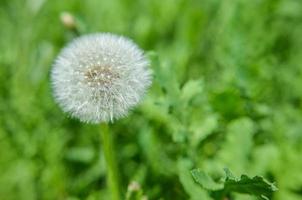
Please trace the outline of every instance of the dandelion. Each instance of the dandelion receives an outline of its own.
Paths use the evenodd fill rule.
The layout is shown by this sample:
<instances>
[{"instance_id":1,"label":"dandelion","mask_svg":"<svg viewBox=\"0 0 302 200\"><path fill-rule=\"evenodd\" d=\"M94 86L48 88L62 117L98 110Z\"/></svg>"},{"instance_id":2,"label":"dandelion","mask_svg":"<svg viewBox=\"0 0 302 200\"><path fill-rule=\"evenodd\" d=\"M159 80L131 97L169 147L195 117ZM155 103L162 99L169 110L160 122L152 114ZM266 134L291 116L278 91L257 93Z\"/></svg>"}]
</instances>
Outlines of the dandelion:
<instances>
[{"instance_id":1,"label":"dandelion","mask_svg":"<svg viewBox=\"0 0 302 200\"><path fill-rule=\"evenodd\" d=\"M124 37L106 33L101 33L82 36L72 42L61 51L53 66L51 73L52 86L55 99L61 108L73 117L77 118L81 121L91 123L100 123L102 144L108 172L108 184L111 191L111 199L116 200L120 200L120 194L118 172L114 151L114 143L111 136L107 122L112 121L126 115L141 99L144 94L151 83L151 72L149 68L149 63L141 49L131 40ZM65 21L71 21L68 16L64 15Z\"/></svg>"},{"instance_id":2,"label":"dandelion","mask_svg":"<svg viewBox=\"0 0 302 200\"><path fill-rule=\"evenodd\" d=\"M151 83L151 72L149 68L149 63L141 49L131 40L124 37L106 33L100 33L83 36L76 39L61 51L54 64L52 69L51 76L54 96L57 102L64 111L83 122L93 123L106 122L112 121L126 115L134 106L138 104L144 94Z\"/></svg>"}]
</instances>

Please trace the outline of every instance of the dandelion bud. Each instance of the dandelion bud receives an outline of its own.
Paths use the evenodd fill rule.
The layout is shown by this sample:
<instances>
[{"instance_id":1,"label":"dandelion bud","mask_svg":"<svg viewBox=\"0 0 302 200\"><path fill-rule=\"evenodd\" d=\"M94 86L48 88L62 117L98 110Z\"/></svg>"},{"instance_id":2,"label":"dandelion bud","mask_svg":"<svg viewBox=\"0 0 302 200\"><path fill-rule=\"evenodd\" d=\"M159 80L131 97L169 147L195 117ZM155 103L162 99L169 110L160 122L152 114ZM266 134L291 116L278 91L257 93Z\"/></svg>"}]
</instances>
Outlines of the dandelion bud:
<instances>
[{"instance_id":1,"label":"dandelion bud","mask_svg":"<svg viewBox=\"0 0 302 200\"><path fill-rule=\"evenodd\" d=\"M133 181L128 185L128 191L133 192L139 191L141 188L140 184L138 183L139 182Z\"/></svg>"},{"instance_id":2,"label":"dandelion bud","mask_svg":"<svg viewBox=\"0 0 302 200\"><path fill-rule=\"evenodd\" d=\"M107 33L101 33L99 34L93 34L79 37L73 41L62 50L58 56L52 68L51 77L54 96L57 102L63 110L81 121L86 122L95 123L112 121L126 115L130 109L134 107L140 100L151 83L151 72L149 68L149 63L142 51L137 45L127 38Z\"/></svg>"},{"instance_id":3,"label":"dandelion bud","mask_svg":"<svg viewBox=\"0 0 302 200\"><path fill-rule=\"evenodd\" d=\"M62 12L60 16L60 19L62 23L66 28L71 29L75 29L76 27L76 23L73 15L68 12Z\"/></svg>"}]
</instances>

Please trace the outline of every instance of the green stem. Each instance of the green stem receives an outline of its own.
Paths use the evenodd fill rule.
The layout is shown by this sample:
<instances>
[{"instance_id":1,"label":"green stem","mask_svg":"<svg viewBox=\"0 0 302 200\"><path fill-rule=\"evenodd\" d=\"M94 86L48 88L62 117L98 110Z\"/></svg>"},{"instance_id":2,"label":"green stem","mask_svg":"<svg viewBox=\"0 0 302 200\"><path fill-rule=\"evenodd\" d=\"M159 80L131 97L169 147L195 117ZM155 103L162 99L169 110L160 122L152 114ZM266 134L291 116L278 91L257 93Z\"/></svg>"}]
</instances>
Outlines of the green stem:
<instances>
[{"instance_id":1,"label":"green stem","mask_svg":"<svg viewBox=\"0 0 302 200\"><path fill-rule=\"evenodd\" d=\"M118 176L117 165L114 150L114 142L110 133L109 129L109 125L105 123L101 123L101 135L103 150L105 158L106 165L107 171L107 178L108 184L110 191L112 200L120 200L120 192L119 187Z\"/></svg>"}]
</instances>

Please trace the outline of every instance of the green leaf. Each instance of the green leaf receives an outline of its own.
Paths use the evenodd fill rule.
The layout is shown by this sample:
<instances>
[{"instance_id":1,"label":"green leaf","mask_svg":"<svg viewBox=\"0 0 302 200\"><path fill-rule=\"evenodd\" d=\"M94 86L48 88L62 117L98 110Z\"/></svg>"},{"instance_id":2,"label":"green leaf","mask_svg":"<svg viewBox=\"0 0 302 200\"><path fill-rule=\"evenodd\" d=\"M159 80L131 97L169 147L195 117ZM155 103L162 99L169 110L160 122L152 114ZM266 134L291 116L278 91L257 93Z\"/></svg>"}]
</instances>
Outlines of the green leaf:
<instances>
[{"instance_id":1,"label":"green leaf","mask_svg":"<svg viewBox=\"0 0 302 200\"><path fill-rule=\"evenodd\" d=\"M243 117L232 121L228 124L226 138L222 145L221 149L216 159L220 162L222 166L227 166L238 173L242 173L249 169L250 165L249 157L251 153L253 146L253 137L255 130L255 122L247 117ZM234 162L234 158L236 158L236 162Z\"/></svg>"},{"instance_id":2,"label":"green leaf","mask_svg":"<svg viewBox=\"0 0 302 200\"><path fill-rule=\"evenodd\" d=\"M252 195L267 200L272 196L273 192L277 190L277 188L274 184L269 182L260 176L256 176L251 178L246 175L241 175L241 177L237 178L227 169L225 169L226 177L224 183L218 183L214 181L212 177L207 174L199 169L195 169L191 171L193 177L196 182L204 188L211 191L212 195L215 199L222 199L228 196L233 192Z\"/></svg>"},{"instance_id":3,"label":"green leaf","mask_svg":"<svg viewBox=\"0 0 302 200\"><path fill-rule=\"evenodd\" d=\"M236 192L240 193L253 195L265 199L269 199L269 197L271 197L273 192L277 190L277 188L274 184L269 182L262 177L260 176L256 176L252 178L251 178L246 175L241 175L240 179L235 178L232 174L228 169L225 169L226 176L225 187L224 185L224 190L230 192Z\"/></svg>"},{"instance_id":4,"label":"green leaf","mask_svg":"<svg viewBox=\"0 0 302 200\"><path fill-rule=\"evenodd\" d=\"M88 147L72 147L74 148L70 148L66 153L66 158L71 161L86 163L88 163L92 161L94 157L94 152L92 148Z\"/></svg>"},{"instance_id":5,"label":"green leaf","mask_svg":"<svg viewBox=\"0 0 302 200\"><path fill-rule=\"evenodd\" d=\"M179 179L183 187L186 192L190 197L191 200L198 200L203 199L201 200L206 200L210 199L210 197L207 193L207 191L195 184L190 175L190 170L193 164L192 163L189 159L181 158L183 159L179 159L177 164L178 166L178 171Z\"/></svg>"},{"instance_id":6,"label":"green leaf","mask_svg":"<svg viewBox=\"0 0 302 200\"><path fill-rule=\"evenodd\" d=\"M217 115L213 114L210 115L209 115L202 121L198 120L191 122L189 129L192 133L192 136L190 137L189 138L192 145L196 147L199 143L211 134L212 134L214 130L218 127L218 119Z\"/></svg>"},{"instance_id":7,"label":"green leaf","mask_svg":"<svg viewBox=\"0 0 302 200\"><path fill-rule=\"evenodd\" d=\"M175 70L172 66L167 64L167 63L160 62L160 59L157 53L150 51L147 55L151 62L152 69L154 70L154 83L158 83L161 87L163 89L167 92L169 100L171 104L174 104L178 98L180 93L179 84L176 78Z\"/></svg>"},{"instance_id":8,"label":"green leaf","mask_svg":"<svg viewBox=\"0 0 302 200\"><path fill-rule=\"evenodd\" d=\"M198 95L200 95L203 91L203 81L198 79L199 80L190 80L187 82L185 84L182 88L181 93L181 98L184 102L188 103L191 99Z\"/></svg>"},{"instance_id":9,"label":"green leaf","mask_svg":"<svg viewBox=\"0 0 302 200\"><path fill-rule=\"evenodd\" d=\"M193 169L191 172L192 175L195 181L198 183L204 188L208 190L218 190L223 189L224 186L223 183L218 183L213 180L208 174L204 172L199 169Z\"/></svg>"}]
</instances>

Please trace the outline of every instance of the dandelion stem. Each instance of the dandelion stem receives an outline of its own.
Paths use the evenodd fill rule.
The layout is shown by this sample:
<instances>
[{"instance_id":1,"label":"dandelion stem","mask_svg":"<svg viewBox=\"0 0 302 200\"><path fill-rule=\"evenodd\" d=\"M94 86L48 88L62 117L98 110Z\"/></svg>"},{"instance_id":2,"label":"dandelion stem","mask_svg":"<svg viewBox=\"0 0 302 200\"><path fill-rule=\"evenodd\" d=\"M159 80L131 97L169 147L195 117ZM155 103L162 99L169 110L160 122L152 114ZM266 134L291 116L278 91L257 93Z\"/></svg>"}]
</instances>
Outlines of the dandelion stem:
<instances>
[{"instance_id":1,"label":"dandelion stem","mask_svg":"<svg viewBox=\"0 0 302 200\"><path fill-rule=\"evenodd\" d=\"M104 155L106 164L107 172L107 181L110 191L112 200L120 200L120 194L118 176L117 166L115 154L114 149L114 142L110 133L109 129L109 125L106 123L101 123L101 136Z\"/></svg>"}]
</instances>

